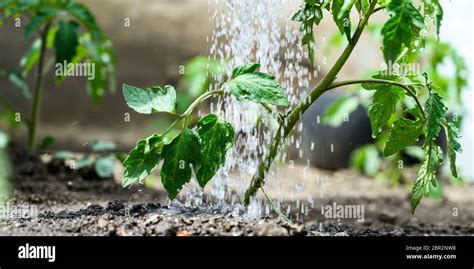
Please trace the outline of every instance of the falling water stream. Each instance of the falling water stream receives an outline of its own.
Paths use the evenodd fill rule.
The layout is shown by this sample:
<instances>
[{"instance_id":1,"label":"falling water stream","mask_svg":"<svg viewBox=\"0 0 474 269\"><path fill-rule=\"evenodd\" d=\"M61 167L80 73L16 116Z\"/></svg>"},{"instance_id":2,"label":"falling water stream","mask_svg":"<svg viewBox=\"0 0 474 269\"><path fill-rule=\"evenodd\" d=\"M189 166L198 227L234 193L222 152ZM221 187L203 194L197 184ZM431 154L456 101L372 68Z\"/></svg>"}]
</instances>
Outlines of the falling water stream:
<instances>
[{"instance_id":1,"label":"falling water stream","mask_svg":"<svg viewBox=\"0 0 474 269\"><path fill-rule=\"evenodd\" d=\"M215 28L208 40L210 48L210 59L220 61L225 68L225 73L230 76L234 67L251 62L259 62L261 71L274 75L286 91L290 102L290 107L294 107L306 96L311 78L315 76L302 62L307 58L307 53L302 46L299 25L291 21L292 14L297 7L297 3L292 0L257 1L251 0L209 0L210 20L215 22ZM237 101L231 95L211 102L209 110L233 125L236 135L234 147L228 152L225 165L221 168L211 182L211 196L204 202L203 190L197 186L186 193L185 202L186 207L205 208L219 212L230 212L252 218L257 218L271 213L271 206L264 200L253 199L249 207L245 208L241 203L245 191L262 157L266 155L273 140L276 123L271 114L259 105L251 102L244 103ZM296 128L296 134L287 141L288 151L293 150L300 159L303 155L302 142L303 127L301 123ZM294 197L295 207L302 213L308 212L297 198L303 184L295 182L295 188L291 192ZM278 168L276 164L267 175L266 185L278 185ZM282 151L274 162L293 165L294 160L288 160L287 151ZM280 207L283 201L281 197L273 197ZM208 90L216 89L222 86L217 83ZM309 197L307 202L314 205L314 201ZM290 211L292 206L287 206L285 210Z\"/></svg>"}]
</instances>

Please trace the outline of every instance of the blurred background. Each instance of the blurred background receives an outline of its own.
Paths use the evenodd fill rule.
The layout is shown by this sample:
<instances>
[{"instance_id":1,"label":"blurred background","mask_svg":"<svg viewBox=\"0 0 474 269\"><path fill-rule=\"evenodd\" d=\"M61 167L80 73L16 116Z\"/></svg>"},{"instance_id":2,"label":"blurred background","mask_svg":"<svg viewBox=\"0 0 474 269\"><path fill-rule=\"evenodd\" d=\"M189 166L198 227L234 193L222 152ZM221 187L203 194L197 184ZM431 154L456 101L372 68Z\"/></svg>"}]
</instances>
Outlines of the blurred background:
<instances>
[{"instance_id":1,"label":"blurred background","mask_svg":"<svg viewBox=\"0 0 474 269\"><path fill-rule=\"evenodd\" d=\"M70 77L56 87L52 71L46 78L39 138L54 134L55 140L51 150L85 151L84 145L96 140L113 141L120 150L128 151L137 140L168 124L166 118L136 114L126 106L121 93L122 83L140 86L172 84L176 86L183 108L194 94L191 85L186 82L182 68L191 64L195 57L210 55L210 40L216 23L208 18L214 3L209 4L207 0L159 0L117 1L113 0L89 1L79 1L88 5L97 17L98 23L113 43L116 55L117 89L115 94L107 92L100 104L93 104L85 90L86 83L83 78ZM391 164L383 164L379 151L372 141L366 109L368 97L356 88L342 90L326 95L312 107L304 118L304 146L309 149L313 143L320 145L316 150L307 152L303 160L309 159L312 165L332 170L351 166L368 175L377 177L381 174L398 182L402 176L395 174L383 174ZM447 43L443 47L427 42L426 54L421 62L421 70L428 70L437 75L433 80L445 86L447 90L455 93L447 103L461 119L463 154L458 158L461 174L468 181L474 180L473 140L474 136L474 93L472 85L473 39L472 29L473 21L473 2L468 0L444 1L445 16L443 23L440 40ZM383 61L378 34L381 27L376 22L371 25L340 75L339 79L366 76L373 70L379 70ZM0 30L0 70L17 69L21 57L31 44L24 42L23 35L24 30L6 22ZM331 20L323 20L323 24L315 32L318 49L316 61L320 63L321 73L325 73L339 53L344 41L337 33L337 29ZM2 77L0 81L0 93L17 106L21 113L30 113L28 103L22 95L7 79ZM11 127L3 120L2 129L7 130L13 141L25 142L27 132L21 127ZM345 98L344 104L335 115L324 116L328 107L341 98ZM415 149L405 157L415 163L419 153ZM329 157L323 153L334 147L341 149ZM325 117L324 124L314 124L318 116ZM288 14L292 14L300 2L295 0L294 10L288 10ZM32 88L33 76L27 82ZM310 85L315 85L318 81L314 79ZM124 120L129 115L130 121Z\"/></svg>"}]
</instances>

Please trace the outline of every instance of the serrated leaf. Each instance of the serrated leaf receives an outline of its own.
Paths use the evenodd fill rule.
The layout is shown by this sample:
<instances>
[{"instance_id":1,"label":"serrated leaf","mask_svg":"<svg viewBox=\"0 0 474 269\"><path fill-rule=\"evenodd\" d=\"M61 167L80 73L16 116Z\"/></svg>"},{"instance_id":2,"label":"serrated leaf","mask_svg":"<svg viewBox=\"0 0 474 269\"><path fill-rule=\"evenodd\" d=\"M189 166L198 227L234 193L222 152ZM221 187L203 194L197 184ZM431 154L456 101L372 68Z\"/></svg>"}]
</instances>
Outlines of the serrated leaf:
<instances>
[{"instance_id":1,"label":"serrated leaf","mask_svg":"<svg viewBox=\"0 0 474 269\"><path fill-rule=\"evenodd\" d=\"M233 72L235 76L227 82L227 86L230 91L230 93L240 101L251 101L261 103L283 106L287 107L289 104L286 94L281 86L272 75L267 74L255 71L259 68L258 64L253 63L235 68Z\"/></svg>"},{"instance_id":2,"label":"serrated leaf","mask_svg":"<svg viewBox=\"0 0 474 269\"><path fill-rule=\"evenodd\" d=\"M450 163L450 169L453 176L456 177L458 176L456 166L456 155L457 153L461 153L462 151L461 145L457 140L460 136L459 134L460 130L452 123L451 122L447 122L444 126L445 126L447 141L448 156Z\"/></svg>"},{"instance_id":3,"label":"serrated leaf","mask_svg":"<svg viewBox=\"0 0 474 269\"><path fill-rule=\"evenodd\" d=\"M353 5L355 0L334 0L332 4L332 9L333 19L338 27L340 31L341 34L345 34L346 37L349 42L351 41L351 28L350 11Z\"/></svg>"},{"instance_id":4,"label":"serrated leaf","mask_svg":"<svg viewBox=\"0 0 474 269\"><path fill-rule=\"evenodd\" d=\"M442 122L446 120L446 111L447 109L443 103L440 95L432 90L429 90L429 97L425 104L426 123L426 139L431 141L437 138L440 132Z\"/></svg>"},{"instance_id":5,"label":"serrated leaf","mask_svg":"<svg viewBox=\"0 0 474 269\"><path fill-rule=\"evenodd\" d=\"M136 147L131 150L128 157L124 160L123 164L125 169L124 174L122 185L126 187L137 181L141 183L157 166L161 159L161 154L164 144L160 135L154 134L146 139L143 139L137 142Z\"/></svg>"},{"instance_id":6,"label":"serrated leaf","mask_svg":"<svg viewBox=\"0 0 474 269\"><path fill-rule=\"evenodd\" d=\"M123 91L124 97L128 106L136 111L140 113L146 114L150 114L156 112L175 112L176 106L176 93L175 89L171 86L167 85L162 88L158 86L143 89L125 84L123 84Z\"/></svg>"},{"instance_id":7,"label":"serrated leaf","mask_svg":"<svg viewBox=\"0 0 474 269\"><path fill-rule=\"evenodd\" d=\"M225 162L226 154L228 150L232 147L234 140L234 129L228 122L221 120L214 114L209 114L201 119L198 123L199 127L197 131L201 139L201 147L202 159L200 164L196 171L196 175L198 182L201 187L205 187L207 183L215 174Z\"/></svg>"},{"instance_id":8,"label":"serrated leaf","mask_svg":"<svg viewBox=\"0 0 474 269\"><path fill-rule=\"evenodd\" d=\"M431 142L425 145L425 160L420 168L417 178L412 189L411 208L412 213L414 213L417 206L420 202L423 197L428 195L430 191L430 184L436 187L437 186L436 171L437 167L442 164L442 156L441 149L437 146Z\"/></svg>"},{"instance_id":9,"label":"serrated leaf","mask_svg":"<svg viewBox=\"0 0 474 269\"><path fill-rule=\"evenodd\" d=\"M325 2L317 1L307 0L303 6L293 15L292 20L296 21L301 22L300 32L301 32L303 36L302 41L302 46L306 45L308 50L308 56L312 64L314 65L314 46L315 44L313 30L313 26L319 24L323 18L323 9L329 7L329 1L323 1Z\"/></svg>"},{"instance_id":10,"label":"serrated leaf","mask_svg":"<svg viewBox=\"0 0 474 269\"><path fill-rule=\"evenodd\" d=\"M115 158L112 156L106 156L104 157L99 157L96 161L94 167L95 170L97 174L100 178L107 178L112 176L114 171L115 163Z\"/></svg>"},{"instance_id":11,"label":"serrated leaf","mask_svg":"<svg viewBox=\"0 0 474 269\"><path fill-rule=\"evenodd\" d=\"M60 20L58 30L56 33L54 41L54 47L56 58L56 64L64 65L65 62L70 62L76 54L76 49L78 45L79 30L79 26L76 22L72 21L66 22ZM66 68L65 66L62 67Z\"/></svg>"},{"instance_id":12,"label":"serrated leaf","mask_svg":"<svg viewBox=\"0 0 474 269\"><path fill-rule=\"evenodd\" d=\"M423 133L423 125L418 121L413 121L402 118L396 121L395 121L388 138L384 151L384 156L389 156L405 148L414 144L418 141L419 136Z\"/></svg>"},{"instance_id":13,"label":"serrated leaf","mask_svg":"<svg viewBox=\"0 0 474 269\"><path fill-rule=\"evenodd\" d=\"M377 136L381 130L387 123L390 118L395 111L397 103L403 98L404 94L403 90L396 87L387 86L383 88L376 91L369 106L369 114L371 125L372 132L373 136Z\"/></svg>"},{"instance_id":14,"label":"serrated leaf","mask_svg":"<svg viewBox=\"0 0 474 269\"><path fill-rule=\"evenodd\" d=\"M95 40L99 40L103 38L103 35L96 21L94 16L87 6L83 4L79 3L73 3L70 5L68 5L67 9L71 15L75 17L90 31L92 35Z\"/></svg>"},{"instance_id":15,"label":"serrated leaf","mask_svg":"<svg viewBox=\"0 0 474 269\"><path fill-rule=\"evenodd\" d=\"M345 118L349 116L352 112L356 110L359 104L358 98L347 96L343 96L337 100L327 107L322 117L322 122L329 125L333 127L338 127L343 123Z\"/></svg>"},{"instance_id":16,"label":"serrated leaf","mask_svg":"<svg viewBox=\"0 0 474 269\"><path fill-rule=\"evenodd\" d=\"M178 136L169 144L164 146L162 154L164 161L161 171L161 180L165 189L167 190L169 198L174 199L185 184L190 181L192 173L191 165L197 167L200 165L201 155L200 139L198 133L188 129L184 129L182 133Z\"/></svg>"},{"instance_id":17,"label":"serrated leaf","mask_svg":"<svg viewBox=\"0 0 474 269\"><path fill-rule=\"evenodd\" d=\"M404 46L410 50L413 46L413 42L419 35L420 30L425 27L424 20L422 16L410 0L391 0L387 7L387 11L391 14L391 18L385 23L382 29L383 41L383 51L386 62L395 62L402 52Z\"/></svg>"}]
</instances>

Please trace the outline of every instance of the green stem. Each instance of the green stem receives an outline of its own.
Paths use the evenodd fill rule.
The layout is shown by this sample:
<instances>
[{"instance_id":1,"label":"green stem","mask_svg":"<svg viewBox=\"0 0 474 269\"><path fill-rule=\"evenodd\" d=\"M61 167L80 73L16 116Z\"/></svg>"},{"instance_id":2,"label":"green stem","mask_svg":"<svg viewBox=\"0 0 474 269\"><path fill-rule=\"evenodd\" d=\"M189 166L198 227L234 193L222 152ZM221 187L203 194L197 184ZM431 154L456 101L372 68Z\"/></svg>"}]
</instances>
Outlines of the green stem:
<instances>
[{"instance_id":1,"label":"green stem","mask_svg":"<svg viewBox=\"0 0 474 269\"><path fill-rule=\"evenodd\" d=\"M38 64L36 85L35 90L31 118L31 122L29 126L28 139L28 145L30 150L35 150L36 136L37 128L40 114L41 100L43 89L43 84L44 76L43 72L45 53L46 55L47 38L51 25L51 20L46 25L42 33L41 38L41 44L39 60Z\"/></svg>"},{"instance_id":2,"label":"green stem","mask_svg":"<svg viewBox=\"0 0 474 269\"><path fill-rule=\"evenodd\" d=\"M183 118L190 116L196 106L197 106L206 99L213 95L220 95L224 94L224 91L222 90L215 90L211 91L208 91L203 94L196 99L188 108L182 115Z\"/></svg>"},{"instance_id":3,"label":"green stem","mask_svg":"<svg viewBox=\"0 0 474 269\"><path fill-rule=\"evenodd\" d=\"M415 93L409 88L407 84L405 84L398 82L388 80L378 79L359 79L357 80L351 80L336 82L332 84L326 89L329 90L344 86L356 84L370 83L373 84L384 84L391 85L402 88L403 89L414 99L416 103L418 108L423 116L424 120L426 120L426 117L424 112L423 107L420 102Z\"/></svg>"},{"instance_id":4,"label":"green stem","mask_svg":"<svg viewBox=\"0 0 474 269\"><path fill-rule=\"evenodd\" d=\"M353 35L350 42L344 50L336 62L323 79L296 108L289 113L283 124L280 125L273 143L270 148L270 150L264 161L260 163L257 171L252 178L249 188L245 191L244 204L249 205L250 197L255 195L259 188L265 184L265 176L277 154L280 146L304 113L327 89L331 85L351 54L360 38L361 35L377 3L375 0L371 2L366 14L360 20L356 30Z\"/></svg>"},{"instance_id":5,"label":"green stem","mask_svg":"<svg viewBox=\"0 0 474 269\"><path fill-rule=\"evenodd\" d=\"M290 220L288 216L281 211L278 207L276 207L272 200L266 192L262 186L261 188L260 188L265 197L272 207L274 211L278 213L281 218L290 225L294 225L294 222Z\"/></svg>"}]
</instances>

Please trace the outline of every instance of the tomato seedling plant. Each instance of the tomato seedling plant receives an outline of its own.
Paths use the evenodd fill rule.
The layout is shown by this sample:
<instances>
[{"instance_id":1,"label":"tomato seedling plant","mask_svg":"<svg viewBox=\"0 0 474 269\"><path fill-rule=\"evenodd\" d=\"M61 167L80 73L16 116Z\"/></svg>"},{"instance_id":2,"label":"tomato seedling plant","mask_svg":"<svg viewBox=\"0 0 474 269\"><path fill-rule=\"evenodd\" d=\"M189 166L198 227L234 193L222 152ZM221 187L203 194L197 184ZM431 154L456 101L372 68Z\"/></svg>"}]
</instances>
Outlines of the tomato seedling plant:
<instances>
[{"instance_id":1,"label":"tomato seedling plant","mask_svg":"<svg viewBox=\"0 0 474 269\"><path fill-rule=\"evenodd\" d=\"M381 31L384 57L387 63L406 63L423 38L422 31L426 31L432 18L438 34L443 14L442 8L437 0L413 1L409 0L306 0L292 19L301 23L302 43L307 46L310 62L315 62L313 27L320 24L326 11L331 13L334 21L348 43L337 60L314 89L296 107L290 107L285 92L272 75L258 72L259 65L255 62L235 67L231 76L222 86L221 90L208 91L197 97L184 113L176 114L176 93L172 86L156 86L143 89L127 85L123 85L123 93L128 106L140 113L148 114L160 112L175 116L176 120L165 132L140 140L124 162L125 169L123 185L127 186L137 181L142 182L162 161L161 180L171 199L175 198L183 186L190 181L193 171L200 186L204 187L224 163L227 150L233 145L234 131L230 123L224 121L213 114L205 115L194 125L189 119L196 106L211 96L231 95L239 101L259 103L277 119L279 125L268 153L260 163L245 194L244 203L249 204L251 198L260 190L267 196L264 188L266 175L284 142L307 109L325 92L344 86L360 84L364 89L373 92L369 112L373 137L377 138L387 128L389 133L384 149L385 156L389 156L423 139L424 160L413 186L411 202L413 214L423 196L427 195L430 185L437 185L436 170L443 162L442 149L434 142L442 130L446 131L448 155L452 176L457 176L455 161L457 153L462 150L457 140L460 131L449 118L441 95L442 91L431 82L427 75L412 77L407 77L381 73L369 78L339 81L336 77L352 53L373 14L386 10L389 16ZM406 117L399 118L390 125L387 124L395 112L396 105L406 97L413 99L412 105L406 108ZM360 16L357 25L353 30L350 14L354 8ZM423 101L420 97L422 92L428 96ZM174 128L180 131L169 135Z\"/></svg>"}]
</instances>

